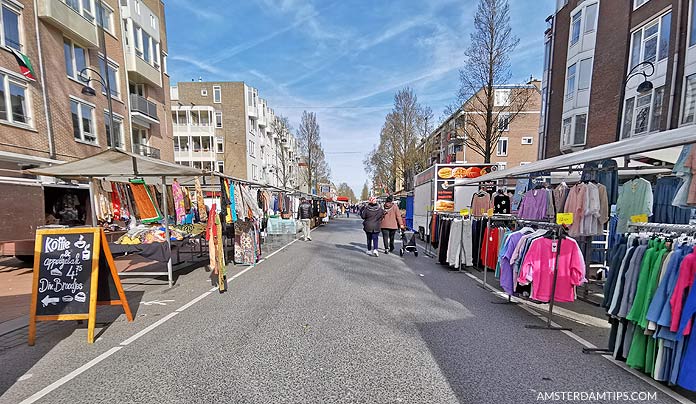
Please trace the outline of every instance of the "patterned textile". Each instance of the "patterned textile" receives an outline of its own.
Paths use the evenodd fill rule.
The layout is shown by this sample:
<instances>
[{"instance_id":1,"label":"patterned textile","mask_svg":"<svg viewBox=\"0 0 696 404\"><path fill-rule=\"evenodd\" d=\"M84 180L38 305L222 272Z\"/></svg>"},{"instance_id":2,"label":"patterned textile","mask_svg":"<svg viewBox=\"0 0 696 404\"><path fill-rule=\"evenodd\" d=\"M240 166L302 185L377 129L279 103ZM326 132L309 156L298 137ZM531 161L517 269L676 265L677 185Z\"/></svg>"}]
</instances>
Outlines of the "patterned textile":
<instances>
[{"instance_id":1,"label":"patterned textile","mask_svg":"<svg viewBox=\"0 0 696 404\"><path fill-rule=\"evenodd\" d=\"M153 197L148 189L142 180L133 180L135 181L130 183L130 187L133 194L133 198L142 223L150 223L162 220L162 214L157 206Z\"/></svg>"},{"instance_id":2,"label":"patterned textile","mask_svg":"<svg viewBox=\"0 0 696 404\"><path fill-rule=\"evenodd\" d=\"M253 265L257 260L257 253L256 230L253 222L239 221L234 223L235 237L234 262L237 264L242 264Z\"/></svg>"},{"instance_id":3,"label":"patterned textile","mask_svg":"<svg viewBox=\"0 0 696 404\"><path fill-rule=\"evenodd\" d=\"M197 176L195 179L195 191L196 199L195 203L199 214L200 221L204 222L208 221L206 208L204 202L204 197L200 181Z\"/></svg>"},{"instance_id":4,"label":"patterned textile","mask_svg":"<svg viewBox=\"0 0 696 404\"><path fill-rule=\"evenodd\" d=\"M184 195L183 190L178 181L174 180L172 187L172 191L173 193L176 216L176 223L183 223L184 219L186 215L186 211L184 201Z\"/></svg>"}]
</instances>

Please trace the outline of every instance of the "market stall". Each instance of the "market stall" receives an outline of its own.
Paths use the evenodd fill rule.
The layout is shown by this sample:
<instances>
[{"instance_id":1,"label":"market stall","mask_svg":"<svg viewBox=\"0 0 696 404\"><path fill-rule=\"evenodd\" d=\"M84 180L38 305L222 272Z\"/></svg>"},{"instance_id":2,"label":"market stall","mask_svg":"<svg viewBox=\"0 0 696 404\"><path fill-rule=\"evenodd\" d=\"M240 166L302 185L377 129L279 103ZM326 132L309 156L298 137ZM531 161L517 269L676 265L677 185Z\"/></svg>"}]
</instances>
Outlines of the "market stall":
<instances>
[{"instance_id":1,"label":"market stall","mask_svg":"<svg viewBox=\"0 0 696 404\"><path fill-rule=\"evenodd\" d=\"M166 276L170 287L173 283L172 236L178 241L194 234L190 231L173 230L169 218L170 212L181 218L182 212L178 203L173 210L170 206L168 186L181 193L180 182L193 183L195 178L205 176L204 172L197 169L146 157L117 149L109 149L90 157L44 168L28 170L33 175L49 176L64 179L81 180L89 182L90 198L89 213L93 223L102 223L112 235L112 240L116 235L120 241L111 246L114 253L139 253L153 260L166 263L166 271L158 272L144 272L138 271L121 273L118 275L143 276ZM111 224L115 218L124 219L123 223L129 223L128 227L115 226ZM111 199L106 198L107 193Z\"/></svg>"},{"instance_id":2,"label":"market stall","mask_svg":"<svg viewBox=\"0 0 696 404\"><path fill-rule=\"evenodd\" d=\"M456 187L498 182L492 194L482 190L472 197L468 218L435 218L430 225L439 236L439 259L446 264L470 264L484 271L484 286L487 271L494 271L502 290L512 298L551 303L550 320L554 301L569 302L582 299L580 292L589 282L602 287L601 301L593 303L604 308L612 328L607 348L600 350L657 380L696 390L693 380L685 376L695 351L688 352L685 348L690 329L689 319L695 314L684 302L696 302L696 293L691 262L696 262L693 237L696 227L690 224L696 201L696 146L696 134L692 126L620 141L487 174L478 178L456 180ZM514 180L515 190L511 196L500 186ZM559 227L554 236L543 223ZM597 250L606 254L597 258ZM603 239L598 249L597 237Z\"/></svg>"}]
</instances>

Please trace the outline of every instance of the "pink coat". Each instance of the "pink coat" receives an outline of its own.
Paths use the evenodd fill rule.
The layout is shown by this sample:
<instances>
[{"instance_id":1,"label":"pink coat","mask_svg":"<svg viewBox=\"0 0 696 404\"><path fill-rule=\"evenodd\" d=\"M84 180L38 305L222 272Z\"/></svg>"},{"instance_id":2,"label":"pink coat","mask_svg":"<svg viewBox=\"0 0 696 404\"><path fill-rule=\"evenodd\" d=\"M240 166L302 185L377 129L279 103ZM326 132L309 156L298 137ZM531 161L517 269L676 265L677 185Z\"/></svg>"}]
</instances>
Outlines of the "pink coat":
<instances>
[{"instance_id":1,"label":"pink coat","mask_svg":"<svg viewBox=\"0 0 696 404\"><path fill-rule=\"evenodd\" d=\"M685 297L689 293L688 290L693 284L696 277L696 253L692 253L685 257L680 266L677 281L673 292L670 301L672 317L671 319L670 330L674 332L678 332L680 323L682 310L686 300ZM691 320L687 324L683 335L689 335L691 328Z\"/></svg>"},{"instance_id":2,"label":"pink coat","mask_svg":"<svg viewBox=\"0 0 696 404\"><path fill-rule=\"evenodd\" d=\"M553 250L553 243L559 242L542 237L533 241L525 257L519 273L518 282L523 285L532 282L532 299L543 302L550 301L553 286L554 270L554 265L556 254ZM583 257L576 242L571 238L562 239L558 268L558 275L555 293L555 302L575 302L575 286L581 285L586 282L585 273L585 265Z\"/></svg>"},{"instance_id":3,"label":"pink coat","mask_svg":"<svg viewBox=\"0 0 696 404\"><path fill-rule=\"evenodd\" d=\"M381 229L398 229L403 227L403 220L400 212L397 206L392 203L390 207L387 207L388 203L384 206L385 214L382 220L381 225Z\"/></svg>"}]
</instances>

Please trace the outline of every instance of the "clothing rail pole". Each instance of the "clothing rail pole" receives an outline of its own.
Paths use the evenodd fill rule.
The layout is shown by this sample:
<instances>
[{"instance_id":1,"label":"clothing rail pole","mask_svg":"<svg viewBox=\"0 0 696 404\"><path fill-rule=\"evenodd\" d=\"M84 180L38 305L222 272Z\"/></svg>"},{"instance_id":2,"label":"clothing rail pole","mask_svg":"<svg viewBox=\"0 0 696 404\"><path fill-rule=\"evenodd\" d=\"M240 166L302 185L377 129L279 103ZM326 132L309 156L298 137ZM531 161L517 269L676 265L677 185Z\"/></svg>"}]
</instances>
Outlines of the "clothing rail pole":
<instances>
[{"instance_id":1,"label":"clothing rail pole","mask_svg":"<svg viewBox=\"0 0 696 404\"><path fill-rule=\"evenodd\" d=\"M162 210L164 219L165 233L166 238L169 251L169 258L167 262L167 269L168 283L170 289L173 285L173 270L171 253L172 253L171 239L169 227L168 214L168 195L166 183L166 176L161 176L162 184Z\"/></svg>"},{"instance_id":2,"label":"clothing rail pole","mask_svg":"<svg viewBox=\"0 0 696 404\"><path fill-rule=\"evenodd\" d=\"M484 244L484 256L481 261L483 265L483 282L482 286L484 289L488 289L487 280L487 272L488 272L486 260L489 252L488 243L488 239L492 238L491 235L491 220L492 219L488 218L486 226L486 232L484 232L484 236L486 236L486 240L481 240Z\"/></svg>"},{"instance_id":3,"label":"clothing rail pole","mask_svg":"<svg viewBox=\"0 0 696 404\"><path fill-rule=\"evenodd\" d=\"M459 249L457 257L458 263L458 269L461 273L462 266L466 266L465 264L466 254L464 242L464 227L466 223L465 224L464 216L462 216L462 222L460 230L460 232ZM462 259L462 252L464 255L464 259Z\"/></svg>"},{"instance_id":4,"label":"clothing rail pole","mask_svg":"<svg viewBox=\"0 0 696 404\"><path fill-rule=\"evenodd\" d=\"M551 295L546 325L530 324L524 326L529 329L559 330L571 331L572 329L568 327L556 326L552 325L553 310L555 302L556 286L557 286L559 261L561 249L562 236L561 231L561 226L556 226L555 238L556 244L556 253L554 265L554 272Z\"/></svg>"},{"instance_id":5,"label":"clothing rail pole","mask_svg":"<svg viewBox=\"0 0 696 404\"><path fill-rule=\"evenodd\" d=\"M503 301L497 300L491 302L491 303L496 304L507 304L516 305L520 303L512 300L512 296L511 294L507 294L507 300ZM507 225L511 220L515 220L514 219L513 217L496 217L495 215L490 218L489 217L489 221L501 221L506 222Z\"/></svg>"}]
</instances>

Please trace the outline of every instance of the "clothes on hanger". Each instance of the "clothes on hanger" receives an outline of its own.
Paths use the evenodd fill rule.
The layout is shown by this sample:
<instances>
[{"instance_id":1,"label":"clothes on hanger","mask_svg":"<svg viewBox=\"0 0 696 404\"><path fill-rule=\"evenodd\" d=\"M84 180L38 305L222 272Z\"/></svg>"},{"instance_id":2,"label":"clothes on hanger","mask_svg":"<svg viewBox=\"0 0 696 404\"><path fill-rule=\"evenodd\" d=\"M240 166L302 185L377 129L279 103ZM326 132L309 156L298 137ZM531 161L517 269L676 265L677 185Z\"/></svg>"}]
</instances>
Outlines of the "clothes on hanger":
<instances>
[{"instance_id":1,"label":"clothes on hanger","mask_svg":"<svg viewBox=\"0 0 696 404\"><path fill-rule=\"evenodd\" d=\"M652 216L653 197L652 186L647 180L640 178L636 178L627 182L621 186L616 206L616 211L619 218L619 222L616 230L621 233L626 232L628 224L631 222L631 217L639 215Z\"/></svg>"},{"instance_id":2,"label":"clothes on hanger","mask_svg":"<svg viewBox=\"0 0 696 404\"><path fill-rule=\"evenodd\" d=\"M480 190L472 196L471 207L471 215L479 217L487 213L488 209L492 208L493 206L490 194L487 191Z\"/></svg>"},{"instance_id":3,"label":"clothes on hanger","mask_svg":"<svg viewBox=\"0 0 696 404\"><path fill-rule=\"evenodd\" d=\"M511 214L511 202L509 196L501 192L497 192L493 198L493 206L495 214Z\"/></svg>"}]
</instances>

